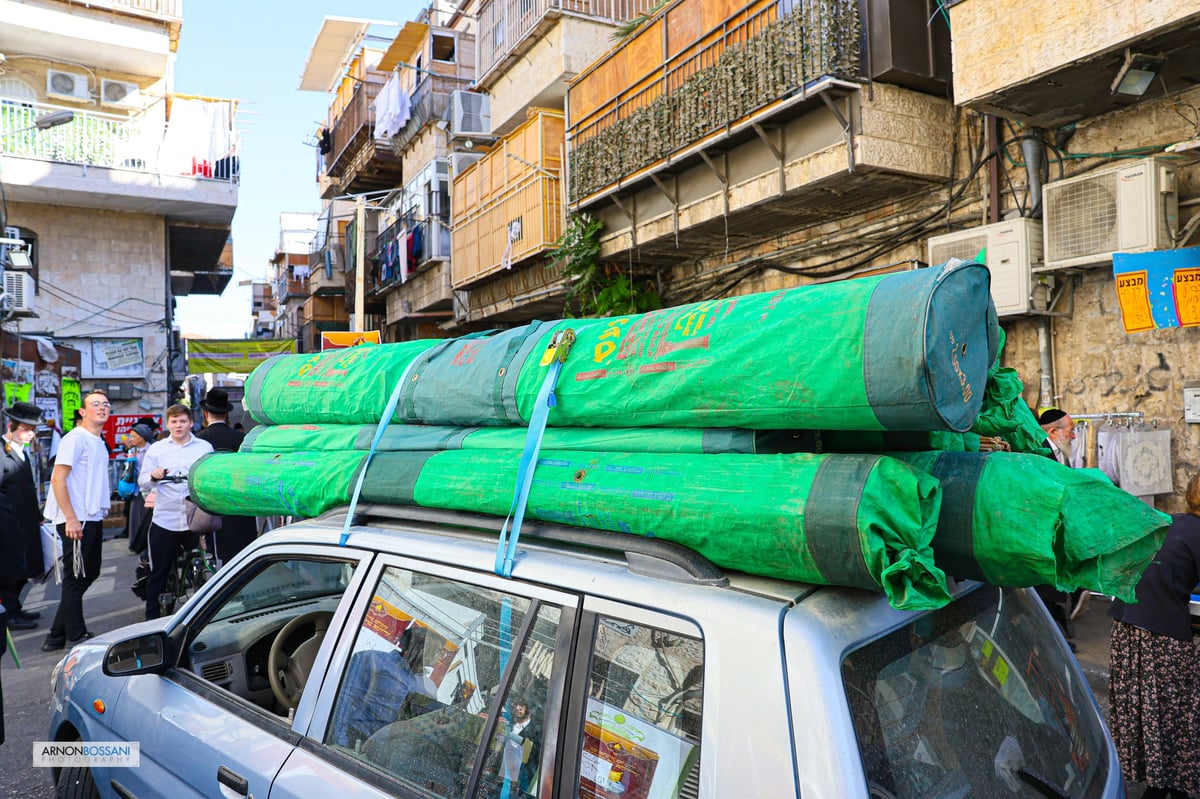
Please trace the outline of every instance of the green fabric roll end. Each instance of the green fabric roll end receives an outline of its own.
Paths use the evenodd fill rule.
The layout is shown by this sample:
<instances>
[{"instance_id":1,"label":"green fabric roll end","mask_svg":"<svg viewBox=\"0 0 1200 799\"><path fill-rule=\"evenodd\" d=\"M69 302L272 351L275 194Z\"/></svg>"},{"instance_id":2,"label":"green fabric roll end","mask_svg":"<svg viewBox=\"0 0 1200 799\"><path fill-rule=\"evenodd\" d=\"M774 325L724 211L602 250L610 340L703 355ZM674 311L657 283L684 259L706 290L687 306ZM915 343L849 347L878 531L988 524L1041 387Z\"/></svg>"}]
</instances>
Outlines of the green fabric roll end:
<instances>
[{"instance_id":1,"label":"green fabric roll end","mask_svg":"<svg viewBox=\"0 0 1200 799\"><path fill-rule=\"evenodd\" d=\"M189 493L198 506L211 513L226 515L267 516L280 515L310 518L349 502L351 487L365 458L362 451L343 452L302 452L257 454L220 452L206 454L194 463L189 473Z\"/></svg>"},{"instance_id":2,"label":"green fabric roll end","mask_svg":"<svg viewBox=\"0 0 1200 799\"><path fill-rule=\"evenodd\" d=\"M1059 468L1070 475L1064 490L1062 542L1064 562L1057 584L1061 589L1087 588L1132 603L1136 602L1136 586L1143 572L1160 550L1172 518L1148 506L1139 499L1115 487L1100 470Z\"/></svg>"},{"instance_id":3,"label":"green fabric roll end","mask_svg":"<svg viewBox=\"0 0 1200 799\"><path fill-rule=\"evenodd\" d=\"M1160 548L1171 519L1115 486L1098 470L1068 468L1047 457L1021 453L994 452L988 453L907 453L896 457L935 476L942 484L942 505L933 546L939 567L957 578L982 580L996 585L1019 587L1049 585L1065 591L1083 588L1132 601L1138 578Z\"/></svg>"},{"instance_id":4,"label":"green fabric roll end","mask_svg":"<svg viewBox=\"0 0 1200 799\"><path fill-rule=\"evenodd\" d=\"M945 574L926 556L918 551L909 549L895 554L892 561L881 572L882 588L892 607L902 610L927 610L940 608L949 603L952 598L947 587Z\"/></svg>"}]
</instances>

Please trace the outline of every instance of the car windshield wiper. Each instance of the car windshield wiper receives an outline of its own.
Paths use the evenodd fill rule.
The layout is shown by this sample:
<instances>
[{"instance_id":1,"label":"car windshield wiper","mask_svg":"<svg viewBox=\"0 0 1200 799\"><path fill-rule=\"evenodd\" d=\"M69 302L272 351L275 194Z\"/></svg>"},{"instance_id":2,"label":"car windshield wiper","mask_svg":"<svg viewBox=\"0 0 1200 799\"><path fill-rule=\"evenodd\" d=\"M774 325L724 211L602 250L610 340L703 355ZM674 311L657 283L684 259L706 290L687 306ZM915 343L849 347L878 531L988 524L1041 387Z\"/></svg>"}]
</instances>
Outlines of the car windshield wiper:
<instances>
[{"instance_id":1,"label":"car windshield wiper","mask_svg":"<svg viewBox=\"0 0 1200 799\"><path fill-rule=\"evenodd\" d=\"M1025 767L1021 767L1016 771L1021 780L1049 799L1074 799L1065 790L1055 785L1046 779Z\"/></svg>"}]
</instances>

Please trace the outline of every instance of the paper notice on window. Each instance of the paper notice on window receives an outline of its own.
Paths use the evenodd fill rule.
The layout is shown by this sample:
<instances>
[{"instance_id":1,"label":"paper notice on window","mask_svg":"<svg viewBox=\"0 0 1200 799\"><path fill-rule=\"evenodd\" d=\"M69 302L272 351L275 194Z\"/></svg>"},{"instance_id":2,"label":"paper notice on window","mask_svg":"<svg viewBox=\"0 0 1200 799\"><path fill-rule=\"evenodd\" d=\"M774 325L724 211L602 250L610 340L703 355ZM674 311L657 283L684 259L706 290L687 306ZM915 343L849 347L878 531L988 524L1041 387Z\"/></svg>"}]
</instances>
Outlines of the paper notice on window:
<instances>
[{"instance_id":1,"label":"paper notice on window","mask_svg":"<svg viewBox=\"0 0 1200 799\"><path fill-rule=\"evenodd\" d=\"M143 363L143 358L140 339L112 339L97 341L93 353L97 360L102 359L105 363L105 368L115 370L138 366Z\"/></svg>"}]
</instances>

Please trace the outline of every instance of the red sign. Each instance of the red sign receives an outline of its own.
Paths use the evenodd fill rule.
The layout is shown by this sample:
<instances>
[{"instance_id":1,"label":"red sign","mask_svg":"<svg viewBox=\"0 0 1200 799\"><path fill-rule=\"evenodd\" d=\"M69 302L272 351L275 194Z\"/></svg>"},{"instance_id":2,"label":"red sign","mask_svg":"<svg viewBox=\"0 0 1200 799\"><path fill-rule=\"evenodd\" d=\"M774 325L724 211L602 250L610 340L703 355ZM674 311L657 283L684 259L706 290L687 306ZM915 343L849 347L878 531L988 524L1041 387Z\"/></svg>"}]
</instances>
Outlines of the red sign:
<instances>
[{"instance_id":1,"label":"red sign","mask_svg":"<svg viewBox=\"0 0 1200 799\"><path fill-rule=\"evenodd\" d=\"M115 414L110 414L103 428L103 437L110 450L110 457L115 458L123 454L128 442L126 436L134 425L142 419L154 419L161 429L162 417L156 414L121 415Z\"/></svg>"}]
</instances>

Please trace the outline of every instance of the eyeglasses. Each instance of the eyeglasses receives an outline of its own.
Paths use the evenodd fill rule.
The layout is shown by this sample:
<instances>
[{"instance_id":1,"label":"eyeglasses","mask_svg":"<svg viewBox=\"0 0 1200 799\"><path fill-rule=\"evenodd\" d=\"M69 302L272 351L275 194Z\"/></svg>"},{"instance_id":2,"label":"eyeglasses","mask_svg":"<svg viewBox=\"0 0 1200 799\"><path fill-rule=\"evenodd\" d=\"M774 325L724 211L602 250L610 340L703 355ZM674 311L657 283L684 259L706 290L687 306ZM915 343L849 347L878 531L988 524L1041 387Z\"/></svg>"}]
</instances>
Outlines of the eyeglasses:
<instances>
[{"instance_id":1,"label":"eyeglasses","mask_svg":"<svg viewBox=\"0 0 1200 799\"><path fill-rule=\"evenodd\" d=\"M98 402L94 401L87 404L91 407L98 408L111 409L111 404L108 402Z\"/></svg>"}]
</instances>

